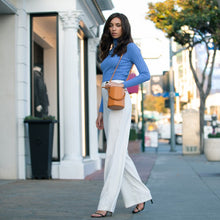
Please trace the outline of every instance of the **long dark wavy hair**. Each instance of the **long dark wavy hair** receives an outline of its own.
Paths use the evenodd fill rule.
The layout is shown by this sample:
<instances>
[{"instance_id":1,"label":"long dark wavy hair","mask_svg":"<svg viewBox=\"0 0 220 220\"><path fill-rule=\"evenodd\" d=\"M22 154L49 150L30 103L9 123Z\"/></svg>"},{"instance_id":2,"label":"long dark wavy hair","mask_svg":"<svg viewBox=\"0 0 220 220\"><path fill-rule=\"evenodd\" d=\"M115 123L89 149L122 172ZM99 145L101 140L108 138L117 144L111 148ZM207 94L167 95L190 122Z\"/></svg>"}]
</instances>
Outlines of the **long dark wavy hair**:
<instances>
[{"instance_id":1,"label":"long dark wavy hair","mask_svg":"<svg viewBox=\"0 0 220 220\"><path fill-rule=\"evenodd\" d=\"M127 18L124 14L119 13L115 13L111 15L110 15L105 24L99 47L100 51L100 58L102 61L108 56L109 52L110 49L113 43L113 39L109 30L111 20L117 17L118 18L121 20L122 30L122 34L120 38L118 38L117 46L116 47L113 52L112 56L116 55L120 56L125 53L126 53L127 49L127 44L134 41L133 40L131 34L131 29L130 24Z\"/></svg>"}]
</instances>

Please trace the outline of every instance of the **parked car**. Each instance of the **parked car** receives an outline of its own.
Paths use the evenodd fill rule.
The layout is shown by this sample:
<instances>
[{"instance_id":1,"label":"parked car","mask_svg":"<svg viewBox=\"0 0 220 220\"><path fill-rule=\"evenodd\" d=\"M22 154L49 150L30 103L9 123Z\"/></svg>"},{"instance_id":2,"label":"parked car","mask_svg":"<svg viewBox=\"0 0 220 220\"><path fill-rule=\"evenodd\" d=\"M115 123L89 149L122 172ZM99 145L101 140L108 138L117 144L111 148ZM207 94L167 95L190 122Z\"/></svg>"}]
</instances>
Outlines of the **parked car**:
<instances>
[{"instance_id":1,"label":"parked car","mask_svg":"<svg viewBox=\"0 0 220 220\"><path fill-rule=\"evenodd\" d=\"M166 123L162 124L159 124L158 127L159 138L161 139L165 139L170 141L171 137L170 127L170 123ZM176 144L181 145L182 143L182 123L177 123L179 124L175 124L175 140Z\"/></svg>"}]
</instances>

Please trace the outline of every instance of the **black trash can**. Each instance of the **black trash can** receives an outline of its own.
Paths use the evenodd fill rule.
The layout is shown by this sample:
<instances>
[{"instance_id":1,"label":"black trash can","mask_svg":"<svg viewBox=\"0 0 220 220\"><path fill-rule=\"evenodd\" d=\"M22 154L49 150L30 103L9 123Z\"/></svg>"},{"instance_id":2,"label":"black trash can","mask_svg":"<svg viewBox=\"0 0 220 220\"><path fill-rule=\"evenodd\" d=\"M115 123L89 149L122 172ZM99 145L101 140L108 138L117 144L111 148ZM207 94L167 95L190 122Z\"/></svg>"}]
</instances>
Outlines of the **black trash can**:
<instances>
[{"instance_id":1,"label":"black trash can","mask_svg":"<svg viewBox=\"0 0 220 220\"><path fill-rule=\"evenodd\" d=\"M50 179L51 177L52 152L53 150L53 143L54 123L57 121L51 120L26 120L25 123L28 123L30 150L31 157L32 177L34 179Z\"/></svg>"}]
</instances>

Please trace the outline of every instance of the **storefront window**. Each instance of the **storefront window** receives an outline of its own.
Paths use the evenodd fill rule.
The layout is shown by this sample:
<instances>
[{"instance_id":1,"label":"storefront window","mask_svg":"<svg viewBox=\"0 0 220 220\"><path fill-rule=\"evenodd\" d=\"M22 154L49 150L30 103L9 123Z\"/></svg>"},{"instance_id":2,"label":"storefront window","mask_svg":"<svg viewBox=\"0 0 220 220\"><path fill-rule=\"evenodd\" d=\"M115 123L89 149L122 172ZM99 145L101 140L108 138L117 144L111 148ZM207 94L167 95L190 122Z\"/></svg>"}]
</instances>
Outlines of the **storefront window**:
<instances>
[{"instance_id":1,"label":"storefront window","mask_svg":"<svg viewBox=\"0 0 220 220\"><path fill-rule=\"evenodd\" d=\"M32 15L31 18L31 77L32 86L31 87L31 107L32 115L40 118L51 115L54 116L59 121L58 114L58 60L57 52L58 46L57 36L58 30L57 19L57 15L45 15L39 14L41 15ZM57 122L54 128L53 155L53 160L59 160L59 127Z\"/></svg>"}]
</instances>

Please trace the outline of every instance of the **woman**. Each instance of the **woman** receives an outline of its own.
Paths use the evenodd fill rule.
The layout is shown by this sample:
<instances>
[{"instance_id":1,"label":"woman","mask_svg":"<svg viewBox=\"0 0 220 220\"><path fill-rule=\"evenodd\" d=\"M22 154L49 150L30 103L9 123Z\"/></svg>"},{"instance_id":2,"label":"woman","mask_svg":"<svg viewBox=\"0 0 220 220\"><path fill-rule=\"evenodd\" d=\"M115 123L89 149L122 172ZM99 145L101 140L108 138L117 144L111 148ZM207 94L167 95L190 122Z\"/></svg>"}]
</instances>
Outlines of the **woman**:
<instances>
[{"instance_id":1,"label":"woman","mask_svg":"<svg viewBox=\"0 0 220 220\"><path fill-rule=\"evenodd\" d=\"M138 174L134 164L128 154L127 149L129 137L131 118L131 105L130 96L126 90L125 102L125 106L123 110L111 110L107 108L108 96L107 87L116 86L127 88L141 83L150 79L150 74L145 62L142 57L139 49L133 42L131 35L130 25L126 16L119 13L115 13L110 16L106 22L100 44L101 58L102 61L101 66L103 73L102 94L102 98L96 123L98 129L104 129L106 134L107 144L104 175L104 185L101 194L97 212L91 215L91 217L98 218L109 216L111 216L114 211L117 200L120 190L121 190L125 205L125 207L130 207L136 204L136 208L132 212L137 213L143 210L146 202L152 199L149 189L142 182ZM139 71L139 75L132 79L126 81L130 70L134 63ZM108 82L110 79L118 63L119 63L118 67L112 81Z\"/></svg>"}]
</instances>

